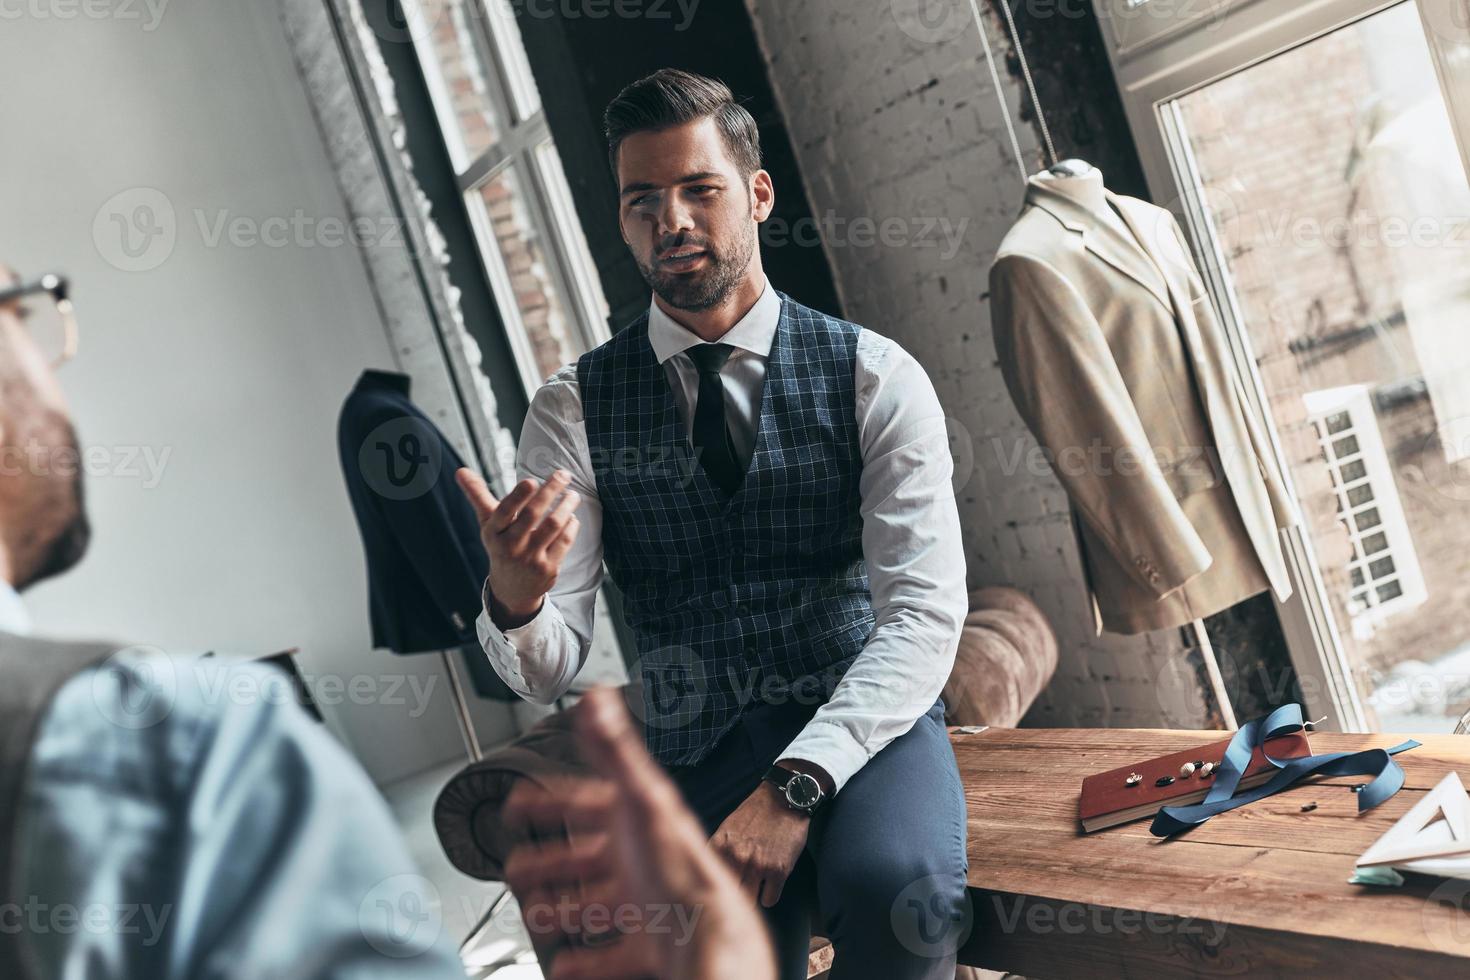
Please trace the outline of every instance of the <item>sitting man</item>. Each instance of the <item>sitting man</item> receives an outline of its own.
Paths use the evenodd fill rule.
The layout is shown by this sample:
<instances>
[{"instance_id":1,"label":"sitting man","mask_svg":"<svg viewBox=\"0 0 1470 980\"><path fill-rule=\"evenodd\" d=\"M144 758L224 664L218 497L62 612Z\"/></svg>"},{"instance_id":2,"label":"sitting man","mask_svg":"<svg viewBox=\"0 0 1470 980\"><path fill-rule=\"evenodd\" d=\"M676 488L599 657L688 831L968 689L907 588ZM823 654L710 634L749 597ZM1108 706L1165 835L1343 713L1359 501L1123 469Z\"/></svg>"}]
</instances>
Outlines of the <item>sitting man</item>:
<instances>
[{"instance_id":1,"label":"sitting man","mask_svg":"<svg viewBox=\"0 0 1470 980\"><path fill-rule=\"evenodd\" d=\"M18 592L72 567L83 555L89 536L76 438L53 368L74 354L77 334L63 280L50 276L24 284L0 267L0 486L0 978L33 978L464 977L447 939L411 914L425 889L383 802L354 760L296 705L277 697L279 673L260 666L177 661L143 649L35 638ZM241 701L241 690L271 695Z\"/></svg>"},{"instance_id":2,"label":"sitting man","mask_svg":"<svg viewBox=\"0 0 1470 980\"><path fill-rule=\"evenodd\" d=\"M619 587L636 644L644 736L754 900L766 907L784 978L805 978L814 897L835 950L834 977L950 978L966 914L965 805L938 698L952 667L967 607L964 560L943 409L923 368L896 343L871 330L822 314L775 290L764 273L757 231L775 203L754 120L722 82L665 69L629 86L609 105L604 119L624 238L653 293L650 309L607 342L553 375L534 395L519 443L519 484L500 501L468 470L459 476L479 515L490 565L479 635L498 674L526 699L549 704L566 691L588 655L603 561Z\"/></svg>"}]
</instances>

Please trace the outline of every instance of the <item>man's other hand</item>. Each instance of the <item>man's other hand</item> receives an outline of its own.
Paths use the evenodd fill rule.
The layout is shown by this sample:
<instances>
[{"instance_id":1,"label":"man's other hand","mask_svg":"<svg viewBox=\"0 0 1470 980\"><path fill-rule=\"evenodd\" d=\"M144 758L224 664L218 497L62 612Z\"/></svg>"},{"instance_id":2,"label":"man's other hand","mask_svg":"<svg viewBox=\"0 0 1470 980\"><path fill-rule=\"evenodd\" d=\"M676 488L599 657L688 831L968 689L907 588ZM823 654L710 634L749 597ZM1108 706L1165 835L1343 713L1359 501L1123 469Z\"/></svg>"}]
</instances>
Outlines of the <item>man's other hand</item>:
<instances>
[{"instance_id":1,"label":"man's other hand","mask_svg":"<svg viewBox=\"0 0 1470 980\"><path fill-rule=\"evenodd\" d=\"M714 848L727 862L738 877L741 886L753 900L766 907L774 907L807 842L811 817L787 807L774 784L762 780L751 795L723 821L710 840Z\"/></svg>"}]
</instances>

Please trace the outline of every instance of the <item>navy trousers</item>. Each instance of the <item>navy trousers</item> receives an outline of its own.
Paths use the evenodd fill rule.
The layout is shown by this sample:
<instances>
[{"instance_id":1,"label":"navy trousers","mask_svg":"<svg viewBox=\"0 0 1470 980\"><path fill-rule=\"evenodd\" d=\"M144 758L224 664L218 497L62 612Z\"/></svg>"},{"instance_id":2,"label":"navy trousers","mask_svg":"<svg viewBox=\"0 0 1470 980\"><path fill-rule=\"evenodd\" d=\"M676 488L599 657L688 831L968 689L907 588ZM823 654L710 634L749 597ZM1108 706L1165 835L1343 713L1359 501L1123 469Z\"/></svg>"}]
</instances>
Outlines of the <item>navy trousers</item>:
<instances>
[{"instance_id":1,"label":"navy trousers","mask_svg":"<svg viewBox=\"0 0 1470 980\"><path fill-rule=\"evenodd\" d=\"M820 929L834 945L833 979L953 980L957 950L967 937L973 919L966 891L966 809L956 764L944 724L942 701L937 703L907 732L874 756L815 816L806 847L775 908L763 910L774 941L783 980L805 980L814 913L820 913ZM757 788L764 773L815 712L816 706L791 702L753 706L699 765L672 769L670 773L709 834Z\"/></svg>"}]
</instances>

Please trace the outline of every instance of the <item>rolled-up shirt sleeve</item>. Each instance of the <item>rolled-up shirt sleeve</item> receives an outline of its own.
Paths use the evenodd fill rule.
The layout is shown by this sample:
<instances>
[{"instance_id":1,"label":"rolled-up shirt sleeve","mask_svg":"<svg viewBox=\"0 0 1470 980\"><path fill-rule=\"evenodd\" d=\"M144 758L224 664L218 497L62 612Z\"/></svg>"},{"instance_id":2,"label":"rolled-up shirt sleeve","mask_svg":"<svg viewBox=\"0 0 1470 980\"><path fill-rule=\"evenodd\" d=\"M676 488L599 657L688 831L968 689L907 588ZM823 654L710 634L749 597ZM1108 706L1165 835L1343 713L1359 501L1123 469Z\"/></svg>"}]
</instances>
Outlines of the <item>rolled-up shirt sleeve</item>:
<instances>
[{"instance_id":1,"label":"rolled-up shirt sleeve","mask_svg":"<svg viewBox=\"0 0 1470 980\"><path fill-rule=\"evenodd\" d=\"M837 791L878 752L909 729L938 699L953 667L967 606L964 553L952 482L953 472L944 412L931 382L921 365L895 342L865 329L859 336L857 356L857 410L863 467L860 483L863 547L876 622L869 640L833 692L780 757L815 762L832 777Z\"/></svg>"},{"instance_id":2,"label":"rolled-up shirt sleeve","mask_svg":"<svg viewBox=\"0 0 1470 980\"><path fill-rule=\"evenodd\" d=\"M568 364L546 381L533 397L517 449L517 478L545 481L559 468L571 474L569 486L582 498L575 512L580 525L577 538L563 559L558 578L535 617L524 625L502 631L488 613L489 584L485 583L485 607L477 619L477 634L494 670L511 689L528 701L549 705L568 690L587 659L592 641L596 597L602 581L602 508L596 492L574 364Z\"/></svg>"}]
</instances>

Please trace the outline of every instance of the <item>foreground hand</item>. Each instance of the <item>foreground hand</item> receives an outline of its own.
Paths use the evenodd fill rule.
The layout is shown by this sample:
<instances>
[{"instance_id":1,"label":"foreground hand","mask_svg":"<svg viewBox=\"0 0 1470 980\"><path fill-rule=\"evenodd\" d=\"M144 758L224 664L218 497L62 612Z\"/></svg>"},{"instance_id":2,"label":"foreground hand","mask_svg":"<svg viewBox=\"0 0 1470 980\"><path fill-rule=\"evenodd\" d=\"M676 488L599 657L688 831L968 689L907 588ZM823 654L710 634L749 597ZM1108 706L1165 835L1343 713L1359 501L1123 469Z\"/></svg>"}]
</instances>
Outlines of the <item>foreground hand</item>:
<instances>
[{"instance_id":1,"label":"foreground hand","mask_svg":"<svg viewBox=\"0 0 1470 980\"><path fill-rule=\"evenodd\" d=\"M556 582L563 559L576 537L579 525L574 513L581 496L568 488L571 476L561 469L543 484L529 477L519 482L503 499L497 500L484 480L468 468L460 468L455 478L475 511L489 562L490 613L497 625L506 630L530 621L539 611L545 596Z\"/></svg>"},{"instance_id":2,"label":"foreground hand","mask_svg":"<svg viewBox=\"0 0 1470 980\"><path fill-rule=\"evenodd\" d=\"M719 827L710 842L724 858L738 877L742 888L756 901L768 908L776 904L808 838L811 817L789 808L779 797L777 787L763 780L756 789Z\"/></svg>"},{"instance_id":3,"label":"foreground hand","mask_svg":"<svg viewBox=\"0 0 1470 980\"><path fill-rule=\"evenodd\" d=\"M670 780L647 753L618 692L604 688L587 694L575 709L578 746L590 768L606 777L542 788L522 779L506 804L506 825L542 839L517 847L506 861L506 877L533 937L566 931L574 944L560 949L552 961L551 980L654 978L661 980L775 980L775 960L765 925L730 871L708 845L701 828Z\"/></svg>"}]
</instances>

